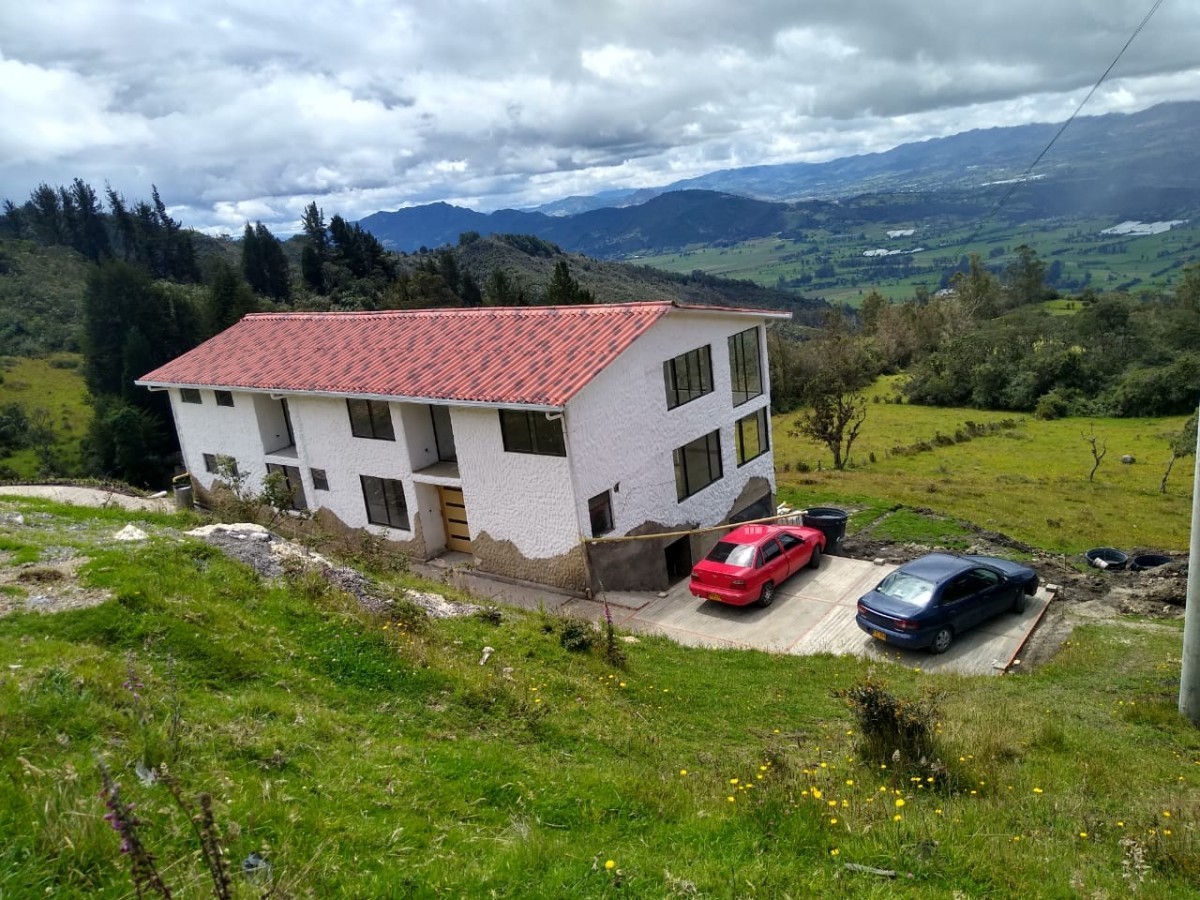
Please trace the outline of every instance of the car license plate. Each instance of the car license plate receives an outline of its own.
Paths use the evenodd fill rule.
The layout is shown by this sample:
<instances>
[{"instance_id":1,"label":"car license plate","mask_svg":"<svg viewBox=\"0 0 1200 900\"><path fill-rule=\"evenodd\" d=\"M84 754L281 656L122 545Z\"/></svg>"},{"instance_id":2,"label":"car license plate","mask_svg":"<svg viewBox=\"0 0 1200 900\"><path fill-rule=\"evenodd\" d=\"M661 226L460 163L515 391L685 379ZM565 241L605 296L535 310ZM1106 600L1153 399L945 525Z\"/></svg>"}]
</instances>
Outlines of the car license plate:
<instances>
[{"instance_id":1,"label":"car license plate","mask_svg":"<svg viewBox=\"0 0 1200 900\"><path fill-rule=\"evenodd\" d=\"M871 635L872 637L882 641L886 642L887 638L885 634L881 631L877 630L872 630Z\"/></svg>"},{"instance_id":2,"label":"car license plate","mask_svg":"<svg viewBox=\"0 0 1200 900\"><path fill-rule=\"evenodd\" d=\"M708 599L712 601L716 601L720 602L721 598L718 594L714 593L709 593L707 596Z\"/></svg>"}]
</instances>

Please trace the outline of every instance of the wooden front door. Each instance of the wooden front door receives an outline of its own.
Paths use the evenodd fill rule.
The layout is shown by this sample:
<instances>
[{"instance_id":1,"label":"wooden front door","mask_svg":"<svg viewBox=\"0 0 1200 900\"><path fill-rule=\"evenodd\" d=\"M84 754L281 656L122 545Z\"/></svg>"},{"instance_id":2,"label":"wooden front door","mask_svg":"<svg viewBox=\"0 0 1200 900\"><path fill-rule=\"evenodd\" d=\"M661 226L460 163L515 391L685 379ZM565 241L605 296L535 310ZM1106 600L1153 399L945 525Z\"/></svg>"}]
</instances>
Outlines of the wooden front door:
<instances>
[{"instance_id":1,"label":"wooden front door","mask_svg":"<svg viewBox=\"0 0 1200 900\"><path fill-rule=\"evenodd\" d=\"M464 498L461 488L439 486L439 495L446 540L446 549L470 553L472 549Z\"/></svg>"}]
</instances>

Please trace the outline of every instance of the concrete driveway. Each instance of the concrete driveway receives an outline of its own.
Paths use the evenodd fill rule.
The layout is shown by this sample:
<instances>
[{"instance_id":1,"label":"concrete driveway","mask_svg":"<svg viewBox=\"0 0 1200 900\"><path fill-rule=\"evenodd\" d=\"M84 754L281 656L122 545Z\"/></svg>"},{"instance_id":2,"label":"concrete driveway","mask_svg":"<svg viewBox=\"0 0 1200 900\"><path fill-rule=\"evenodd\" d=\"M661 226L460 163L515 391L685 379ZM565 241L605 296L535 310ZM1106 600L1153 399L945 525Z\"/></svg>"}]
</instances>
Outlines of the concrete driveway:
<instances>
[{"instance_id":1,"label":"concrete driveway","mask_svg":"<svg viewBox=\"0 0 1200 900\"><path fill-rule=\"evenodd\" d=\"M1043 587L1029 602L1023 614L1005 613L959 637L947 653L936 656L924 651L907 651L878 642L859 629L854 620L857 599L896 567L834 556L824 556L820 570L802 572L778 588L771 608L735 607L699 600L689 593L686 580L674 586L664 597L644 593L610 592L606 595L616 624L631 631L665 635L682 644L694 646L751 648L777 653L808 655L819 653L846 654L889 660L926 671L968 674L1000 674L1008 669L1047 607L1050 596ZM571 599L559 610L593 617L596 603Z\"/></svg>"}]
</instances>

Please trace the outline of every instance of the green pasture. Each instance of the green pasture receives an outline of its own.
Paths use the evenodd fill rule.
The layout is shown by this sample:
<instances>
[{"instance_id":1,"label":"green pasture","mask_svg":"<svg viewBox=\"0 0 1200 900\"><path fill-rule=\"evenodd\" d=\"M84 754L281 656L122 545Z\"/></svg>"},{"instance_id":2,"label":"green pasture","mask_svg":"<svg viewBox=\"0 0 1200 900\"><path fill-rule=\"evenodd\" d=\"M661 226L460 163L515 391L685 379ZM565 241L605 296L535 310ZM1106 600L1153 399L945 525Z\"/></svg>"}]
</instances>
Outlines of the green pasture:
<instances>
[{"instance_id":1,"label":"green pasture","mask_svg":"<svg viewBox=\"0 0 1200 900\"><path fill-rule=\"evenodd\" d=\"M80 471L81 444L86 435L92 415L82 374L82 358L79 354L57 353L42 357L0 357L0 406L12 403L20 405L31 420L45 424L53 433L53 452L60 464L60 473ZM12 478L23 479L37 478L41 473L42 463L36 448L22 448L0 458L0 467L7 468Z\"/></svg>"},{"instance_id":2,"label":"green pasture","mask_svg":"<svg viewBox=\"0 0 1200 900\"><path fill-rule=\"evenodd\" d=\"M919 285L936 292L943 271L955 265L964 255L977 254L987 265L1002 267L1013 260L1016 247L1028 243L1046 264L1061 263L1061 282L1085 284L1098 291L1124 288L1133 291L1167 289L1177 282L1182 268L1200 257L1200 229L1189 223L1160 234L1141 236L1101 235L1101 231L1118 223L1105 219L1012 223L1002 221L961 225L935 222L868 224L854 230L805 229L803 241L773 236L720 247L697 246L670 253L640 257L638 262L676 272L700 271L725 277L747 279L772 287L782 279L797 293L855 306L868 291L877 290L893 301L911 297ZM908 257L906 270L890 270L904 257L864 258L864 251L876 249L923 250ZM913 228L913 236L889 238L887 232ZM817 272L822 265L832 266L833 274ZM806 284L793 283L807 276Z\"/></svg>"},{"instance_id":3,"label":"green pasture","mask_svg":"<svg viewBox=\"0 0 1200 900\"><path fill-rule=\"evenodd\" d=\"M965 409L947 409L883 402L895 396L894 379L882 379L865 392L869 400L866 421L852 451L852 466L841 472L832 471L829 450L789 433L798 414L773 417L774 453L781 496L804 506L829 502L870 507L899 504L930 509L1053 551L1075 553L1097 546L1147 550L1184 550L1189 544L1193 459L1178 460L1163 494L1159 486L1170 455L1166 435L1181 428L1185 419L1067 419L1043 422L1030 416ZM967 422L984 423L1014 421L1016 426L962 441ZM1094 460L1085 436L1094 434L1108 450L1092 482L1087 481ZM1136 459L1132 465L1120 462L1125 454ZM932 449L913 451L924 442Z\"/></svg>"},{"instance_id":4,"label":"green pasture","mask_svg":"<svg viewBox=\"0 0 1200 900\"><path fill-rule=\"evenodd\" d=\"M224 896L598 898L1139 896L1158 899L1194 895L1200 882L1200 733L1176 714L1180 635L1178 625L1116 622L1079 628L1053 663L1030 675L1004 677L933 676L884 662L684 648L653 636L619 644L626 661L615 665L597 647L572 653L564 640L567 622L542 614L503 609L499 616L425 621L402 601L406 586L458 594L403 573L376 571L376 590L397 599L382 616L367 614L322 578L297 570L272 582L179 532L196 520L11 501L0 512L22 512L26 525L0 522L5 557L33 564L23 571L1 566L17 592L46 591L49 567L72 553L96 605L50 614L0 615L0 888L1 897L134 897L121 839L105 822L98 764L105 764L140 821L139 836L177 898L214 897L191 823L161 782L137 775L165 763L186 800L208 791L232 880ZM871 750L864 727L838 695L870 677L925 724L931 756L910 764ZM115 544L110 535L129 521L151 533L144 544ZM270 872L247 878L240 868L252 852L269 861Z\"/></svg>"}]
</instances>

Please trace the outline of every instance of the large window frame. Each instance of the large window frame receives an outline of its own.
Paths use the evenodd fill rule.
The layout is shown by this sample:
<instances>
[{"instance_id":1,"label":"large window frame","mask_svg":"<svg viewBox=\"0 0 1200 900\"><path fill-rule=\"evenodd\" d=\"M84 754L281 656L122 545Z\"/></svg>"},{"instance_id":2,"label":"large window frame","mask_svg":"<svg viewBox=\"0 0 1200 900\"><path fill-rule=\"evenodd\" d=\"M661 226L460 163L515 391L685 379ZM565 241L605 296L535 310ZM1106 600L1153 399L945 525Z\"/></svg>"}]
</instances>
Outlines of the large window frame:
<instances>
[{"instance_id":1,"label":"large window frame","mask_svg":"<svg viewBox=\"0 0 1200 900\"><path fill-rule=\"evenodd\" d=\"M376 400L347 398L347 408L353 436L367 439L395 441L395 434L389 405L386 401Z\"/></svg>"},{"instance_id":2,"label":"large window frame","mask_svg":"<svg viewBox=\"0 0 1200 900\"><path fill-rule=\"evenodd\" d=\"M760 328L756 326L728 337L728 344L733 406L738 406L764 394L760 336Z\"/></svg>"},{"instance_id":3,"label":"large window frame","mask_svg":"<svg viewBox=\"0 0 1200 900\"><path fill-rule=\"evenodd\" d=\"M368 521L372 524L402 530L410 530L410 526L403 482L399 480L365 475L359 475Z\"/></svg>"},{"instance_id":4,"label":"large window frame","mask_svg":"<svg viewBox=\"0 0 1200 900\"><path fill-rule=\"evenodd\" d=\"M297 511L304 511L308 509L307 499L305 494L301 472L298 467L268 462L266 466L268 475L275 474L281 475L288 493L290 508Z\"/></svg>"},{"instance_id":5,"label":"large window frame","mask_svg":"<svg viewBox=\"0 0 1200 900\"><path fill-rule=\"evenodd\" d=\"M770 448L770 428L768 414L768 408L764 406L735 421L734 431L737 465L740 467L768 452Z\"/></svg>"},{"instance_id":6,"label":"large window frame","mask_svg":"<svg viewBox=\"0 0 1200 900\"><path fill-rule=\"evenodd\" d=\"M674 450L673 458L678 501L683 501L723 478L723 467L719 429L702 436Z\"/></svg>"},{"instance_id":7,"label":"large window frame","mask_svg":"<svg viewBox=\"0 0 1200 900\"><path fill-rule=\"evenodd\" d=\"M675 409L714 391L712 367L711 345L707 344L663 362L667 409Z\"/></svg>"},{"instance_id":8,"label":"large window frame","mask_svg":"<svg viewBox=\"0 0 1200 900\"><path fill-rule=\"evenodd\" d=\"M562 415L550 419L543 411L499 409L499 418L504 452L563 457L567 456Z\"/></svg>"}]
</instances>

